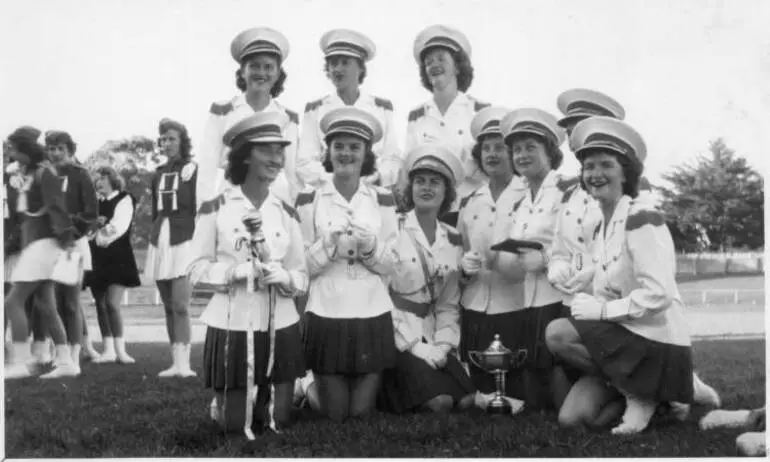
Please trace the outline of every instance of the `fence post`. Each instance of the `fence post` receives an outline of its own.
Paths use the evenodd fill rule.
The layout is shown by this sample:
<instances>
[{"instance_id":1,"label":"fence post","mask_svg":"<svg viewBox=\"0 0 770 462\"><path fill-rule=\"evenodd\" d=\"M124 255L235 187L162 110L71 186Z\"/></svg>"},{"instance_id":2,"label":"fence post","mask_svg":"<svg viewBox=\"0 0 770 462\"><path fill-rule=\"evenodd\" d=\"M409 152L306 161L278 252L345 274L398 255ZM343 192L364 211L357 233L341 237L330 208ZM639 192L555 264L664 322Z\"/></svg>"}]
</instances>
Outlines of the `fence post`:
<instances>
[{"instance_id":1,"label":"fence post","mask_svg":"<svg viewBox=\"0 0 770 462\"><path fill-rule=\"evenodd\" d=\"M737 305L739 301L738 291L737 288L734 292L734 304L736 304Z\"/></svg>"},{"instance_id":2,"label":"fence post","mask_svg":"<svg viewBox=\"0 0 770 462\"><path fill-rule=\"evenodd\" d=\"M128 305L128 298L129 290L126 290L125 292L124 290L122 304L124 306Z\"/></svg>"},{"instance_id":3,"label":"fence post","mask_svg":"<svg viewBox=\"0 0 770 462\"><path fill-rule=\"evenodd\" d=\"M706 290L704 290L700 293L702 293L702 303L705 307L707 298L706 294Z\"/></svg>"}]
</instances>

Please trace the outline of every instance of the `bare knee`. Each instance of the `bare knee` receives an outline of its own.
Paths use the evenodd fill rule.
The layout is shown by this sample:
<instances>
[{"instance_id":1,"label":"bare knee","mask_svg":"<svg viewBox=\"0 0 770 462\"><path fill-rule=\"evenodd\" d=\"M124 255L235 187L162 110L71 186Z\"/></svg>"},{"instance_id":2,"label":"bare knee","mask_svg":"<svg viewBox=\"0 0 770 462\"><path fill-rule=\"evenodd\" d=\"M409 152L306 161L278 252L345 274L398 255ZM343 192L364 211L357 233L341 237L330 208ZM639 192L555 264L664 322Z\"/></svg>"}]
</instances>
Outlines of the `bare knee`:
<instances>
[{"instance_id":1,"label":"bare knee","mask_svg":"<svg viewBox=\"0 0 770 462\"><path fill-rule=\"evenodd\" d=\"M575 330L570 321L564 318L560 318L552 321L547 325L545 333L545 338L548 349L553 353L557 353L563 350L567 346L580 340Z\"/></svg>"},{"instance_id":2,"label":"bare knee","mask_svg":"<svg viewBox=\"0 0 770 462\"><path fill-rule=\"evenodd\" d=\"M471 393L463 397L459 402L457 406L459 410L466 410L472 408L474 405L475 398L475 394Z\"/></svg>"},{"instance_id":3,"label":"bare knee","mask_svg":"<svg viewBox=\"0 0 770 462\"><path fill-rule=\"evenodd\" d=\"M582 413L575 409L569 409L566 407L562 407L559 412L558 418L558 422L561 427L568 428L580 428L584 426L586 422L586 416Z\"/></svg>"},{"instance_id":4,"label":"bare knee","mask_svg":"<svg viewBox=\"0 0 770 462\"><path fill-rule=\"evenodd\" d=\"M439 395L426 402L423 407L428 410L435 413L443 413L451 411L454 406L454 401L452 397L448 395Z\"/></svg>"}]
</instances>

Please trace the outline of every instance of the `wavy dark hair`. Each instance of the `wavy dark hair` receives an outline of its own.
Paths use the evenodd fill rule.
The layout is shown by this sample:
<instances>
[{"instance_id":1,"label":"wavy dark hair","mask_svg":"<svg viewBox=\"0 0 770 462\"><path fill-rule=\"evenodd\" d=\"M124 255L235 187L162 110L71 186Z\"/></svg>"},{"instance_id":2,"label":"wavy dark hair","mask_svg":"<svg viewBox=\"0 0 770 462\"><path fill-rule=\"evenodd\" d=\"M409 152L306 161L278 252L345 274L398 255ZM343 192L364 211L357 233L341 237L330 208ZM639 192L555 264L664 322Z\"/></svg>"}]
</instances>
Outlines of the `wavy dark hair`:
<instances>
[{"instance_id":1,"label":"wavy dark hair","mask_svg":"<svg viewBox=\"0 0 770 462\"><path fill-rule=\"evenodd\" d=\"M180 144L179 155L183 160L187 160L191 157L192 145L190 136L186 127L184 124L168 118L164 118L159 123L158 130L159 136L170 130L174 130L178 132L180 136ZM159 140L157 144L160 144Z\"/></svg>"},{"instance_id":2,"label":"wavy dark hair","mask_svg":"<svg viewBox=\"0 0 770 462\"><path fill-rule=\"evenodd\" d=\"M279 70L278 78L269 91L271 97L275 98L284 92L284 85L288 75L283 67L279 56L273 53L267 53L263 52L250 55L248 55L242 59L240 68L235 71L236 81L236 86L241 92L245 92L247 88L247 84L243 76L243 70L246 62L251 58L262 54L270 56L276 59Z\"/></svg>"},{"instance_id":3,"label":"wavy dark hair","mask_svg":"<svg viewBox=\"0 0 770 462\"><path fill-rule=\"evenodd\" d=\"M125 182L123 178L117 171L117 170L109 166L102 166L97 169L94 175L96 179L104 178L107 179L113 190L120 192L125 189Z\"/></svg>"},{"instance_id":4,"label":"wavy dark hair","mask_svg":"<svg viewBox=\"0 0 770 462\"><path fill-rule=\"evenodd\" d=\"M77 145L73 140L70 134L66 132L62 131L50 130L45 133L45 142L46 146L53 146L63 144L66 146L69 155L72 156L76 153Z\"/></svg>"},{"instance_id":5,"label":"wavy dark hair","mask_svg":"<svg viewBox=\"0 0 770 462\"><path fill-rule=\"evenodd\" d=\"M36 141L41 132L33 127L24 126L18 129L8 136L8 142L20 153L28 157L30 163L28 167L36 168L41 163L49 159L47 152L44 146Z\"/></svg>"},{"instance_id":6,"label":"wavy dark hair","mask_svg":"<svg viewBox=\"0 0 770 462\"><path fill-rule=\"evenodd\" d=\"M441 48L449 52L455 64L457 71L457 86L459 91L466 92L470 87L473 81L474 75L474 69L468 56L464 51L453 51L443 47L432 47L423 51L420 56L419 70L422 86L430 92L432 92L433 88L426 71L425 60L425 55L430 51L436 48Z\"/></svg>"},{"instance_id":7,"label":"wavy dark hair","mask_svg":"<svg viewBox=\"0 0 770 462\"><path fill-rule=\"evenodd\" d=\"M232 150L228 153L228 160L225 171L225 178L234 185L237 186L244 184L248 173L249 167L246 161L250 156L252 148L254 147L254 143L246 143L236 149Z\"/></svg>"},{"instance_id":8,"label":"wavy dark hair","mask_svg":"<svg viewBox=\"0 0 770 462\"><path fill-rule=\"evenodd\" d=\"M423 171L427 172L436 173L431 170L423 169L418 169L408 173L408 182L403 191L403 196L401 199L404 211L409 211L413 210L415 206L413 198L413 188L414 178L416 174ZM442 174L440 174L445 186L445 196L439 208L438 215L440 217L449 212L456 198L456 192L455 188L451 187L451 182Z\"/></svg>"},{"instance_id":9,"label":"wavy dark hair","mask_svg":"<svg viewBox=\"0 0 770 462\"><path fill-rule=\"evenodd\" d=\"M584 167L583 169L585 159L595 154L609 154L616 158L621 166L625 179L622 188L622 193L636 199L639 194L641 181L643 170L643 166L639 161L632 160L627 157L614 152L605 150L601 148L595 149L589 149L581 153L578 157L581 165L580 174L580 185L582 189L587 191L585 183L583 179Z\"/></svg>"},{"instance_id":10,"label":"wavy dark hair","mask_svg":"<svg viewBox=\"0 0 770 462\"><path fill-rule=\"evenodd\" d=\"M477 167L483 174L487 175L486 171L484 170L481 158L482 151L482 147L484 140L491 136L500 136L502 139L502 135L491 133L484 135L480 136L478 140L471 150L471 155L474 162ZM512 166L513 164L512 151L506 144L506 150L509 156Z\"/></svg>"},{"instance_id":11,"label":"wavy dark hair","mask_svg":"<svg viewBox=\"0 0 770 462\"><path fill-rule=\"evenodd\" d=\"M366 77L367 73L367 69L365 64L362 59L351 57L347 57L356 60L361 70L361 74L359 75L358 80L359 85L363 83ZM335 56L325 58L323 70L326 76L331 79L329 75L329 60L336 58L340 58Z\"/></svg>"},{"instance_id":12,"label":"wavy dark hair","mask_svg":"<svg viewBox=\"0 0 770 462\"><path fill-rule=\"evenodd\" d=\"M551 138L528 133L519 133L505 138L505 142L512 159L513 155L512 147L515 142L524 139L531 138L543 144L550 164L551 170L557 170L561 165L563 163L564 155L561 150ZM513 170L515 175L519 175L514 165Z\"/></svg>"},{"instance_id":13,"label":"wavy dark hair","mask_svg":"<svg viewBox=\"0 0 770 462\"><path fill-rule=\"evenodd\" d=\"M372 150L372 142L365 142L365 152L360 175L362 177L371 176L377 172L376 163L376 156ZM327 147L322 160L322 164L326 172L331 173L334 171L331 159L330 149L329 147L337 136L348 136L344 134L340 134L338 135L333 135L326 139Z\"/></svg>"}]
</instances>

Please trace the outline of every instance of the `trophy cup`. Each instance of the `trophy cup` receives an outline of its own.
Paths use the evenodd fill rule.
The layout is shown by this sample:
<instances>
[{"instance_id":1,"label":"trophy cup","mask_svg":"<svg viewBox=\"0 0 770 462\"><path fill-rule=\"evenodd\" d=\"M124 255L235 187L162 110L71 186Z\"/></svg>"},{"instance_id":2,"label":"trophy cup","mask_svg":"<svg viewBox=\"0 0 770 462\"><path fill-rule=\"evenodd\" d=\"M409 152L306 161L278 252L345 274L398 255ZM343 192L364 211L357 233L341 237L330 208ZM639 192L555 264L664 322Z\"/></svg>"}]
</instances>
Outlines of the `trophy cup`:
<instances>
[{"instance_id":1,"label":"trophy cup","mask_svg":"<svg viewBox=\"0 0 770 462\"><path fill-rule=\"evenodd\" d=\"M526 359L527 355L527 349L521 349L514 352L504 346L500 340L499 335L495 334L494 339L486 350L482 352L478 351L468 351L471 362L477 367L485 371L494 375L496 384L496 389L494 398L487 405L487 412L494 414L509 414L512 412L511 405L504 399L506 374L510 369L519 367Z\"/></svg>"}]
</instances>

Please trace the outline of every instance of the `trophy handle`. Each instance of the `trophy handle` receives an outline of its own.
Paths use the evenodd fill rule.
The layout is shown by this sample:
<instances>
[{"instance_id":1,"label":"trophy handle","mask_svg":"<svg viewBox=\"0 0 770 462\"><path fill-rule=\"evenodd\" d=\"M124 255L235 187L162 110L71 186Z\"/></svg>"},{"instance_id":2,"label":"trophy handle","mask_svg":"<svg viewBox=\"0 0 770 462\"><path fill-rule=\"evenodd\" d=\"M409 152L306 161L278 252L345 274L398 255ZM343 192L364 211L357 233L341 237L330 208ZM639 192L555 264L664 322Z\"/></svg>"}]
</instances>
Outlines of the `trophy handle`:
<instances>
[{"instance_id":1,"label":"trophy handle","mask_svg":"<svg viewBox=\"0 0 770 462\"><path fill-rule=\"evenodd\" d=\"M478 368L482 370L486 369L480 365L478 361L475 359L479 356L479 352L477 351L468 351L468 356L471 362L472 363Z\"/></svg>"},{"instance_id":2,"label":"trophy handle","mask_svg":"<svg viewBox=\"0 0 770 462\"><path fill-rule=\"evenodd\" d=\"M526 360L529 352L525 349L520 349L515 351L511 358L511 363L512 367L517 368L521 366Z\"/></svg>"}]
</instances>

